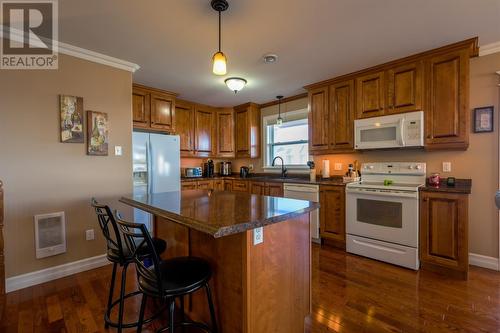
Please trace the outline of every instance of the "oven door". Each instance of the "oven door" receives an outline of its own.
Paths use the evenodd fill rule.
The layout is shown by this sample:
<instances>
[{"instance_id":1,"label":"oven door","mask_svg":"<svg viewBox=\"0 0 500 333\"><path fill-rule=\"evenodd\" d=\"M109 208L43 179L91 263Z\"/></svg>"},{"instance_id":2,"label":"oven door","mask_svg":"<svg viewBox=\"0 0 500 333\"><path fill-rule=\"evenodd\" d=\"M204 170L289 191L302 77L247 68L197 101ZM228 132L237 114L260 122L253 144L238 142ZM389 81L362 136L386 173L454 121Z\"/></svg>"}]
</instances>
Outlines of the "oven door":
<instances>
[{"instance_id":1,"label":"oven door","mask_svg":"<svg viewBox=\"0 0 500 333\"><path fill-rule=\"evenodd\" d=\"M346 229L348 234L370 238L413 247L418 247L418 192L402 191L393 191L357 188L348 188L346 191Z\"/></svg>"}]
</instances>

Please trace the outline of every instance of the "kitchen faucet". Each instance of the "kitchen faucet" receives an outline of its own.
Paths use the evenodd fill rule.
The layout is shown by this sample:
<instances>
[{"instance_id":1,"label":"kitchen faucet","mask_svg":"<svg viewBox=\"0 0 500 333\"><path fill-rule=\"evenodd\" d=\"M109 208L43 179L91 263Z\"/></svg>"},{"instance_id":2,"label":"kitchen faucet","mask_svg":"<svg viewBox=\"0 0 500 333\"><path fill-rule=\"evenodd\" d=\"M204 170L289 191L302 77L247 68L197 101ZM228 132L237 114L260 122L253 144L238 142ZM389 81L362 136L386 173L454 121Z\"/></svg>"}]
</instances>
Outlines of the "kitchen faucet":
<instances>
[{"instance_id":1,"label":"kitchen faucet","mask_svg":"<svg viewBox=\"0 0 500 333\"><path fill-rule=\"evenodd\" d=\"M282 178L286 178L287 176L287 172L288 172L284 165L284 161L282 157L278 156L277 156L273 159L272 163L272 166L275 166L275 163L276 159L280 159L281 161L281 176Z\"/></svg>"}]
</instances>

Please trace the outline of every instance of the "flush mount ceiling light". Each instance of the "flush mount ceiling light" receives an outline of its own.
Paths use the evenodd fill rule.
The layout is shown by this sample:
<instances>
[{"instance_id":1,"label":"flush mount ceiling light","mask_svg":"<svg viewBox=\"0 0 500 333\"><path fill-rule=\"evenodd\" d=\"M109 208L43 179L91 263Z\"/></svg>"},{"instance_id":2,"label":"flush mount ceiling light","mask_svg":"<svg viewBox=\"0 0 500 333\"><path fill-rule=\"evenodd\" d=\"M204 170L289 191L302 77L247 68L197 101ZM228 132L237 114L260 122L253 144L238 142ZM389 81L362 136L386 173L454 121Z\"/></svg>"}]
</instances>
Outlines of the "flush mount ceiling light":
<instances>
[{"instance_id":1,"label":"flush mount ceiling light","mask_svg":"<svg viewBox=\"0 0 500 333\"><path fill-rule=\"evenodd\" d=\"M229 5L226 0L211 0L211 6L214 10L218 12L218 52L215 53L212 58L213 64L213 73L217 75L225 75L227 72L227 60L225 54L221 50L221 12L222 12L228 9Z\"/></svg>"},{"instance_id":2,"label":"flush mount ceiling light","mask_svg":"<svg viewBox=\"0 0 500 333\"><path fill-rule=\"evenodd\" d=\"M278 58L279 57L275 54L271 54L265 54L263 57L264 63L269 64L277 62Z\"/></svg>"},{"instance_id":3,"label":"flush mount ceiling light","mask_svg":"<svg viewBox=\"0 0 500 333\"><path fill-rule=\"evenodd\" d=\"M228 88L236 94L236 93L244 88L247 83L247 82L245 79L237 77L230 77L232 78L228 78L224 81Z\"/></svg>"},{"instance_id":4,"label":"flush mount ceiling light","mask_svg":"<svg viewBox=\"0 0 500 333\"><path fill-rule=\"evenodd\" d=\"M281 117L281 99L285 96L279 95L275 97L278 99L278 106L279 114L277 120L277 124L278 126L282 125L283 121L283 119Z\"/></svg>"}]
</instances>

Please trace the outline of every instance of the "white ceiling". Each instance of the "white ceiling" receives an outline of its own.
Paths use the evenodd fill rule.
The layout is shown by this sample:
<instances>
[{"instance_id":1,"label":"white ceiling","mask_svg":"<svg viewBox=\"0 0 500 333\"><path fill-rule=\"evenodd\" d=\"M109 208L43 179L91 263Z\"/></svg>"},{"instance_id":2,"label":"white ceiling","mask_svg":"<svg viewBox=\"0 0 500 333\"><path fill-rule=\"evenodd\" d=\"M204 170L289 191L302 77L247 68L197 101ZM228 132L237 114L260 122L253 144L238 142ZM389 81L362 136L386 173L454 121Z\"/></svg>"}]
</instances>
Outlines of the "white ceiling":
<instances>
[{"instance_id":1,"label":"white ceiling","mask_svg":"<svg viewBox=\"0 0 500 333\"><path fill-rule=\"evenodd\" d=\"M289 96L302 92L305 85L478 35L480 46L500 40L500 0L229 0L230 7L223 15L223 50L228 58L228 76L242 76L248 80L248 86L236 95L226 88L222 78L211 74L211 57L217 48L217 13L210 8L210 0L59 0L60 41L136 63L142 68L133 75L136 82L180 93L181 98L217 106L231 106L250 101L260 103L270 101L277 95ZM262 62L262 55L269 52L279 54L279 62L268 66Z\"/></svg>"}]
</instances>

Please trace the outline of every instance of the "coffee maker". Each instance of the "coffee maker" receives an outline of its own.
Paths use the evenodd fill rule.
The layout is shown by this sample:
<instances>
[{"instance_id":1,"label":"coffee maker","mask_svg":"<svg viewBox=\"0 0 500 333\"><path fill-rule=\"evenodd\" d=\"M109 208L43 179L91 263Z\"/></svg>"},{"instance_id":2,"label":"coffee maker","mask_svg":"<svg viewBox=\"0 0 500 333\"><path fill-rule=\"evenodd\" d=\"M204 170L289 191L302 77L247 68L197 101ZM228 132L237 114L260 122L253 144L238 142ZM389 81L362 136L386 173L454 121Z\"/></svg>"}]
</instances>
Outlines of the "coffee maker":
<instances>
[{"instance_id":1,"label":"coffee maker","mask_svg":"<svg viewBox=\"0 0 500 333\"><path fill-rule=\"evenodd\" d=\"M214 165L213 161L209 159L203 166L203 177L214 177Z\"/></svg>"},{"instance_id":2,"label":"coffee maker","mask_svg":"<svg viewBox=\"0 0 500 333\"><path fill-rule=\"evenodd\" d=\"M224 161L220 162L220 169L219 171L220 175L225 176L230 176L232 173L232 163L230 162L229 162Z\"/></svg>"}]
</instances>

